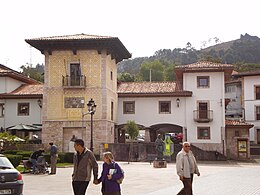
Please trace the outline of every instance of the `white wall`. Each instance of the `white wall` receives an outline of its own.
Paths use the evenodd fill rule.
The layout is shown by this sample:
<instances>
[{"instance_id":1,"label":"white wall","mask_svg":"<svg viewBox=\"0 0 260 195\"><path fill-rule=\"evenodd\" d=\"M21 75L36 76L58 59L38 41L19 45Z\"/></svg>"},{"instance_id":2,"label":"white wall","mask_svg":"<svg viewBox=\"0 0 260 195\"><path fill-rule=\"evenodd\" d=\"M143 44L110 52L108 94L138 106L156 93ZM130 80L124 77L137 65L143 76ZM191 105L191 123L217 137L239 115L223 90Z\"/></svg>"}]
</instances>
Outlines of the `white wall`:
<instances>
[{"instance_id":1,"label":"white wall","mask_svg":"<svg viewBox=\"0 0 260 195\"><path fill-rule=\"evenodd\" d=\"M192 97L179 97L180 101L180 105L179 109L176 105L176 101L177 97L147 98L125 98L119 97L118 112L118 124L124 124L129 120L133 120L138 124L143 125L148 127L155 124L166 123L175 124L187 128L187 140L193 143L221 143L222 139L224 135L223 129L225 126L225 109L224 100L225 96L224 73L222 72L218 72L214 73L184 73L183 82L184 80L184 90L192 91L193 93ZM197 101L209 101L209 110L213 110L213 121L208 123L199 123L194 121L193 111L197 109ZM210 88L197 88L197 76L210 76ZM123 114L123 101L135 101L135 114ZM159 114L159 101L171 101L171 114ZM197 139L197 127L210 127L210 139Z\"/></svg>"},{"instance_id":2,"label":"white wall","mask_svg":"<svg viewBox=\"0 0 260 195\"><path fill-rule=\"evenodd\" d=\"M5 114L4 118L0 118L0 127L2 127L6 128L10 126L22 123L25 124L41 124L41 109L38 104L37 101L39 99L8 99L4 101L2 99L0 102L4 102L5 103L5 109L4 114ZM30 105L30 107L29 116L19 116L17 115L18 103L29 103Z\"/></svg>"},{"instance_id":3,"label":"white wall","mask_svg":"<svg viewBox=\"0 0 260 195\"><path fill-rule=\"evenodd\" d=\"M11 92L22 85L23 83L24 85L24 83L9 77L0 77L0 93L9 93Z\"/></svg>"},{"instance_id":4,"label":"white wall","mask_svg":"<svg viewBox=\"0 0 260 195\"><path fill-rule=\"evenodd\" d=\"M142 97L136 98L127 98L119 97L118 110L118 124L123 124L127 123L128 120L132 120L134 121L138 124L148 127L155 124L160 124L165 123L174 124L178 125L183 126L185 122L185 109L184 98L179 97L180 101L180 107L177 107L176 102L177 97L154 97L140 98ZM123 114L123 101L135 101L135 114ZM159 114L159 101L171 101L171 114Z\"/></svg>"},{"instance_id":5,"label":"white wall","mask_svg":"<svg viewBox=\"0 0 260 195\"><path fill-rule=\"evenodd\" d=\"M260 85L260 76L247 76L249 77L244 77L244 98L245 114L245 118L246 122L248 122L254 124L254 127L250 129L250 141L256 141L256 130L254 129L260 129L260 121L256 120L255 115L255 106L260 106L260 100L255 100L255 90L254 86L256 85Z\"/></svg>"},{"instance_id":6,"label":"white wall","mask_svg":"<svg viewBox=\"0 0 260 195\"><path fill-rule=\"evenodd\" d=\"M187 103L186 118L186 123L185 127L187 128L187 140L193 143L221 143L222 138L221 136L223 127L225 126L225 111L224 98L225 94L224 87L224 72L217 72L213 73L209 72L204 73L184 73L183 81L184 83L184 90L188 90L193 92L192 98L187 98L186 105ZM193 120L193 111L197 109L197 101L209 101L209 110L213 110L213 121L208 123L198 123ZM197 139L197 127L210 127L210 139ZM210 82L210 88L197 88L197 76L209 76Z\"/></svg>"}]
</instances>

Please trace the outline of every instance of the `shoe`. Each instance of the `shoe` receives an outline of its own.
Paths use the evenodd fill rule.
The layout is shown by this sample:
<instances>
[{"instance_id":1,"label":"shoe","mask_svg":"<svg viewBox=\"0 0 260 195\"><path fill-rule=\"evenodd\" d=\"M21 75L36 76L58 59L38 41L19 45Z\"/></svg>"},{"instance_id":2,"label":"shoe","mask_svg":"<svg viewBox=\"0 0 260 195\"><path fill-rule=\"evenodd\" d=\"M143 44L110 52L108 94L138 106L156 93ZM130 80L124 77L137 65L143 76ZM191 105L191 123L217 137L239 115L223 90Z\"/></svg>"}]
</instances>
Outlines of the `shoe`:
<instances>
[{"instance_id":1,"label":"shoe","mask_svg":"<svg viewBox=\"0 0 260 195\"><path fill-rule=\"evenodd\" d=\"M49 173L49 175L53 175L57 173Z\"/></svg>"}]
</instances>

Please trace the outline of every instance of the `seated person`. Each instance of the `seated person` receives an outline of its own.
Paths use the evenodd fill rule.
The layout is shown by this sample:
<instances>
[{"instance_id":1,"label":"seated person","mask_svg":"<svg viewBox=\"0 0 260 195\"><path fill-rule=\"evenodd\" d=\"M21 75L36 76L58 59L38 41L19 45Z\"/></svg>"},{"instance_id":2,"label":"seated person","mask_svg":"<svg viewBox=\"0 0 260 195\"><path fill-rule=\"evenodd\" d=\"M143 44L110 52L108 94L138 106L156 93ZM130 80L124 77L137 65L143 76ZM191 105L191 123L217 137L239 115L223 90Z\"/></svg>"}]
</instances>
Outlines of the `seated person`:
<instances>
[{"instance_id":1,"label":"seated person","mask_svg":"<svg viewBox=\"0 0 260 195\"><path fill-rule=\"evenodd\" d=\"M38 157L41 156L43 155L41 154L45 151L41 149L39 150L38 150L32 153L31 157L31 161L33 166L33 168L32 172L35 173L35 169Z\"/></svg>"}]
</instances>

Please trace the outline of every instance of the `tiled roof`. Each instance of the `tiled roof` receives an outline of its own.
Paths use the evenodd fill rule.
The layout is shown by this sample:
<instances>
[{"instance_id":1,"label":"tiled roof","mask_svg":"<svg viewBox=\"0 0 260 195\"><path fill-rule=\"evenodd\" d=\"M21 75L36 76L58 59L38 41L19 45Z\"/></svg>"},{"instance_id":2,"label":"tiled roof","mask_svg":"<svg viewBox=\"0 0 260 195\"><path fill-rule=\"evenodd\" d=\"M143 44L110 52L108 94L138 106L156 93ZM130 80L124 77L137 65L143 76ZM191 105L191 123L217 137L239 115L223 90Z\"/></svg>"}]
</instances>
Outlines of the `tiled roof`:
<instances>
[{"instance_id":1,"label":"tiled roof","mask_svg":"<svg viewBox=\"0 0 260 195\"><path fill-rule=\"evenodd\" d=\"M56 36L44 37L38 38L26 39L29 40L78 40L95 39L112 39L116 37L105 36L93 35L92 35L81 33L83 34L68 35L60 36Z\"/></svg>"},{"instance_id":2,"label":"tiled roof","mask_svg":"<svg viewBox=\"0 0 260 195\"><path fill-rule=\"evenodd\" d=\"M0 94L0 98L15 98L32 97L42 97L43 93L43 85L39 84L33 85L35 84L24 84L22 85L13 91L9 93Z\"/></svg>"},{"instance_id":3,"label":"tiled roof","mask_svg":"<svg viewBox=\"0 0 260 195\"><path fill-rule=\"evenodd\" d=\"M228 126L252 126L253 128L253 124L247 123L243 121L237 120L225 120L225 125Z\"/></svg>"},{"instance_id":4,"label":"tiled roof","mask_svg":"<svg viewBox=\"0 0 260 195\"><path fill-rule=\"evenodd\" d=\"M17 80L30 84L39 84L42 83L26 76L21 73L11 69L1 64L0 65L0 76L10 77Z\"/></svg>"},{"instance_id":5,"label":"tiled roof","mask_svg":"<svg viewBox=\"0 0 260 195\"><path fill-rule=\"evenodd\" d=\"M233 76L237 77L248 76L253 76L260 75L260 69L254 69L256 70L252 70L244 72L238 72L233 74Z\"/></svg>"},{"instance_id":6,"label":"tiled roof","mask_svg":"<svg viewBox=\"0 0 260 195\"><path fill-rule=\"evenodd\" d=\"M211 69L209 70L215 69L219 70L220 68L220 70L224 68L232 68L233 70L233 65L229 64L225 64L217 63L206 61L200 61L192 64L182 65L180 65L175 67L175 69L181 69L198 70L204 70Z\"/></svg>"},{"instance_id":7,"label":"tiled roof","mask_svg":"<svg viewBox=\"0 0 260 195\"><path fill-rule=\"evenodd\" d=\"M106 50L108 55L109 54L110 54L112 59L116 59L116 64L124 59L128 59L132 56L120 40L116 37L105 36L91 35L85 34L81 34L69 35L59 36L43 37L39 38L25 39L25 41L29 44L42 52L42 53L47 52L51 55L52 51L59 50L71 50L75 55L78 51L76 50L93 49L97 50L100 55L102 51L102 50Z\"/></svg>"},{"instance_id":8,"label":"tiled roof","mask_svg":"<svg viewBox=\"0 0 260 195\"><path fill-rule=\"evenodd\" d=\"M119 96L123 94L127 95L128 94L142 95L147 94L147 95L152 94L158 94L156 95L163 94L177 94L181 95L182 94L185 96L191 96L192 92L188 91L183 91L177 90L177 87L176 82L123 82L118 84L118 88L117 93L118 91Z\"/></svg>"},{"instance_id":9,"label":"tiled roof","mask_svg":"<svg viewBox=\"0 0 260 195\"><path fill-rule=\"evenodd\" d=\"M238 79L234 79L229 81L226 81L225 84L232 84L237 83L241 83L242 81L239 77Z\"/></svg>"},{"instance_id":10,"label":"tiled roof","mask_svg":"<svg viewBox=\"0 0 260 195\"><path fill-rule=\"evenodd\" d=\"M18 95L24 95L33 94L42 95L43 93L43 85L21 85L21 86L9 94Z\"/></svg>"}]
</instances>

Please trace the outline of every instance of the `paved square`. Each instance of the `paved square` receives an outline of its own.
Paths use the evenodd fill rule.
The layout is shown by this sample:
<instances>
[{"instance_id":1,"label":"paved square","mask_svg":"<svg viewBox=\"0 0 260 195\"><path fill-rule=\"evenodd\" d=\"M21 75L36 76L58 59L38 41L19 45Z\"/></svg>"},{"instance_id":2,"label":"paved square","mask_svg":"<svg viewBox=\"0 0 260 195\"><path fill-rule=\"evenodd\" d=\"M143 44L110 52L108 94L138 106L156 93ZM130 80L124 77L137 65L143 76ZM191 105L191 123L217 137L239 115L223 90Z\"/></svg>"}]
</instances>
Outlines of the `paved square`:
<instances>
[{"instance_id":1,"label":"paved square","mask_svg":"<svg viewBox=\"0 0 260 195\"><path fill-rule=\"evenodd\" d=\"M195 175L194 180L194 195L260 195L260 165L257 163L238 163L229 161L227 162L200 162L199 167L201 174L200 178ZM122 195L175 195L182 188L182 184L179 180L176 174L175 163L169 163L167 168L156 169L148 163L138 162L133 162L129 164L125 162L119 162L125 172L125 178L122 185ZM24 195L72 195L73 193L71 185L71 181L72 167L68 168L58 168L57 175L38 175L24 174L23 176L25 184L24 187ZM88 188L86 194L91 195L96 195L101 194L101 185L94 185L91 183ZM102 162L99 162L99 168L101 169Z\"/></svg>"}]
</instances>

